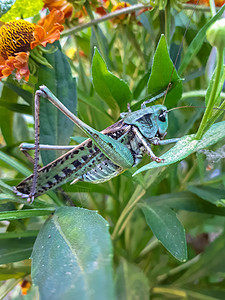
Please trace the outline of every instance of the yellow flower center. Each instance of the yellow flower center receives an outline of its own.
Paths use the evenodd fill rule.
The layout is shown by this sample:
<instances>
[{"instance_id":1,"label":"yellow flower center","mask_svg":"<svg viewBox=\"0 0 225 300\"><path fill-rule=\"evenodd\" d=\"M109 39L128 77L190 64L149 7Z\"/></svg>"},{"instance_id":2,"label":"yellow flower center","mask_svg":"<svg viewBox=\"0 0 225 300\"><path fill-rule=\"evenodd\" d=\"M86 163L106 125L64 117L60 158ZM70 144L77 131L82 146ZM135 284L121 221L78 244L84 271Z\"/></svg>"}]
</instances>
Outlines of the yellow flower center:
<instances>
[{"instance_id":1,"label":"yellow flower center","mask_svg":"<svg viewBox=\"0 0 225 300\"><path fill-rule=\"evenodd\" d=\"M8 57L20 52L26 52L30 50L30 44L34 39L33 33L35 29L35 25L27 21L23 20L13 20L15 21L8 22L4 24L4 25L0 27L0 55L5 59L9 58Z\"/></svg>"}]
</instances>

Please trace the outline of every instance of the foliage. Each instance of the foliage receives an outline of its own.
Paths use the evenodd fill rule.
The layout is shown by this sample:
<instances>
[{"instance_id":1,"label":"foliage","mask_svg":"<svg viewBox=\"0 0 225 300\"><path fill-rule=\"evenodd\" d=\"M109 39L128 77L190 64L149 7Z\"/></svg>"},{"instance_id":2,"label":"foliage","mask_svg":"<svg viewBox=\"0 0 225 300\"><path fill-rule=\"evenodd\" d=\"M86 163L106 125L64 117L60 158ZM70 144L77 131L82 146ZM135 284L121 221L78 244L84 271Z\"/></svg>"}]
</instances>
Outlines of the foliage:
<instances>
[{"instance_id":1,"label":"foliage","mask_svg":"<svg viewBox=\"0 0 225 300\"><path fill-rule=\"evenodd\" d=\"M33 283L25 299L51 299L225 299L225 255L224 251L225 191L224 147L225 125L223 111L212 109L216 105L223 109L225 105L222 89L224 78L223 61L220 56L216 63L216 57L205 37L208 27L223 14L225 5L212 18L209 10L198 7L182 43L183 36L191 14L192 6L184 5L188 10L177 11L168 3L164 10L155 9L149 10L150 5L133 4L125 7L128 11L133 7L134 11L127 16L114 9L117 18L105 18L104 23L97 13L100 6L93 3L81 2L80 11L74 11L65 21L60 41L46 48L40 48L31 54L29 60L30 77L28 83L22 79L18 82L14 73L0 82L0 145L0 220L1 224L0 243L0 278L2 282L0 289L0 298L8 295L9 299L20 299L19 282L25 294L25 280ZM141 164L106 182L97 185L81 182L71 185L67 183L29 203L14 194L12 188L33 172L33 166L19 150L21 142L34 142L33 117L33 100L35 91L44 83L64 104L84 122L100 131L116 122L129 103L132 111L140 109L143 101L162 93L163 97L155 102L164 104L169 108L184 106L208 106L202 119L204 109L191 107L169 111L168 138L181 137L180 141L170 149L168 145L152 147L155 154L165 159L163 163L149 162L149 157L145 156ZM41 99L40 112L40 139L43 144L67 144L74 145L81 142L86 138L77 127L46 100ZM46 164L61 155L62 151L45 151L40 152L42 163ZM113 5L102 7L109 14ZM38 8L34 6L34 11L27 14L36 14ZM15 10L19 18L24 13ZM35 24L40 15L34 16ZM83 24L76 24L81 19ZM141 7L143 12L138 14Z\"/></svg>"}]
</instances>

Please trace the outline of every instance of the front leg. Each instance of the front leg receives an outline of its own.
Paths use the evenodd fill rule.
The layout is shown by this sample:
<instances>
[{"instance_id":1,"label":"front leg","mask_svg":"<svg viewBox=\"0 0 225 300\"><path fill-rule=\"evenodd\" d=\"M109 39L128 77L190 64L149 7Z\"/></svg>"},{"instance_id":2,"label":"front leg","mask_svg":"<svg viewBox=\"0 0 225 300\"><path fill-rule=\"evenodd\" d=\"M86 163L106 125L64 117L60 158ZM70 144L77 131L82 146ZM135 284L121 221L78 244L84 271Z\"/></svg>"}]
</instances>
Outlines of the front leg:
<instances>
[{"instance_id":1,"label":"front leg","mask_svg":"<svg viewBox=\"0 0 225 300\"><path fill-rule=\"evenodd\" d=\"M139 132L137 128L134 128L134 131L135 133L138 137L144 146L148 155L150 156L152 160L157 162L158 163L165 161L163 160L165 159L162 159L156 156L151 149L149 142L145 139L143 135L142 136L140 132Z\"/></svg>"},{"instance_id":2,"label":"front leg","mask_svg":"<svg viewBox=\"0 0 225 300\"><path fill-rule=\"evenodd\" d=\"M162 140L157 137L154 137L156 138L151 139L151 144L156 145L165 145L173 143L177 143L180 139L181 138L175 138L166 140Z\"/></svg>"}]
</instances>

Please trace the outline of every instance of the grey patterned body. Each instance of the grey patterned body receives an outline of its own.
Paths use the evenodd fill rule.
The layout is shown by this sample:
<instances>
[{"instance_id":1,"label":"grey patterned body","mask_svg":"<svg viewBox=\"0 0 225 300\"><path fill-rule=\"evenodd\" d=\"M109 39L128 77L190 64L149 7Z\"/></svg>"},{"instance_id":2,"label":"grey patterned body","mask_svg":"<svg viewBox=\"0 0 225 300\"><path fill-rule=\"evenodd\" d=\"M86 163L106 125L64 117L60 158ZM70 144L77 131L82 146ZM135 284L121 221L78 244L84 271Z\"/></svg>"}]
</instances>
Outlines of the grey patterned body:
<instances>
[{"instance_id":1,"label":"grey patterned body","mask_svg":"<svg viewBox=\"0 0 225 300\"><path fill-rule=\"evenodd\" d=\"M91 139L87 139L87 140L62 156L49 164L38 170L38 177L35 197L36 197L44 193L48 190L59 186L69 181L76 179L82 181L96 183L107 181L125 171L124 169L117 165L116 165L99 150L93 143ZM133 167L140 162L145 151L145 149L139 138L136 136L132 125L126 124L121 120L101 132L119 141L128 147L131 152L134 159ZM25 195L29 195L31 189L33 178L33 174L16 186L16 192Z\"/></svg>"}]
</instances>

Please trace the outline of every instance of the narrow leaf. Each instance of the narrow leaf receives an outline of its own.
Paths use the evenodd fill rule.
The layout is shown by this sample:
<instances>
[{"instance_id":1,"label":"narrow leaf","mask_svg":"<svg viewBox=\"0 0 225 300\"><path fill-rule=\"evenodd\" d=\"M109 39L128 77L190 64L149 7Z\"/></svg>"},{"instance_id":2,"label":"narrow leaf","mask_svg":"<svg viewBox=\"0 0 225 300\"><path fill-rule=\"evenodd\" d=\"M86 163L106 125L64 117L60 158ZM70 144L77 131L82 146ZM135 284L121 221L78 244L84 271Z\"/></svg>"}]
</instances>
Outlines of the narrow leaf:
<instances>
[{"instance_id":1,"label":"narrow leaf","mask_svg":"<svg viewBox=\"0 0 225 300\"><path fill-rule=\"evenodd\" d=\"M57 210L53 217L49 219L41 229L34 246L32 257L33 262L31 274L33 282L38 286L41 299L100 299L114 299L114 295L112 271L112 247L110 237L108 231L108 225L106 221L95 212L84 209L71 207L62 207Z\"/></svg>"},{"instance_id":2,"label":"narrow leaf","mask_svg":"<svg viewBox=\"0 0 225 300\"><path fill-rule=\"evenodd\" d=\"M182 85L181 80L177 73L171 60L168 51L165 37L166 36L162 35L159 42L154 56L151 74L148 83L148 94L154 94L160 91L166 90L169 83L174 83L175 87L168 93L164 104L169 108L174 107L177 102L181 97L182 91ZM171 76L172 73L172 78Z\"/></svg>"},{"instance_id":3,"label":"narrow leaf","mask_svg":"<svg viewBox=\"0 0 225 300\"><path fill-rule=\"evenodd\" d=\"M29 237L27 238L21 238L5 239L1 239L0 248L0 264L5 264L14 262L19 261L30 258L30 257L35 239L35 237Z\"/></svg>"},{"instance_id":4,"label":"narrow leaf","mask_svg":"<svg viewBox=\"0 0 225 300\"><path fill-rule=\"evenodd\" d=\"M225 194L224 189L219 189L211 187L205 186L188 186L188 190L195 194L201 198L215 205L220 206L225 206Z\"/></svg>"},{"instance_id":5,"label":"narrow leaf","mask_svg":"<svg viewBox=\"0 0 225 300\"><path fill-rule=\"evenodd\" d=\"M144 273L137 266L127 262L127 261L123 260L120 264L117 270L116 275L116 285L117 299L121 299L132 300L137 299L148 300L149 298L149 284L148 279Z\"/></svg>"},{"instance_id":6,"label":"narrow leaf","mask_svg":"<svg viewBox=\"0 0 225 300\"><path fill-rule=\"evenodd\" d=\"M132 95L128 86L125 82L114 75L108 70L106 65L98 50L96 47L94 54L92 64L92 77L94 86L96 91L99 95L109 106L118 116L120 107L121 112L122 111L126 110L126 105L131 99Z\"/></svg>"},{"instance_id":7,"label":"narrow leaf","mask_svg":"<svg viewBox=\"0 0 225 300\"><path fill-rule=\"evenodd\" d=\"M195 282L200 279L206 277L213 276L213 274L218 274L218 272L224 272L225 266L224 245L225 233L223 232L219 237L210 244L209 245L198 261L198 262L191 266L176 282L176 284L183 285L188 283Z\"/></svg>"},{"instance_id":8,"label":"narrow leaf","mask_svg":"<svg viewBox=\"0 0 225 300\"><path fill-rule=\"evenodd\" d=\"M53 67L52 69L42 65L38 68L38 82L35 89L38 89L40 85L46 85L50 90L72 113L76 113L77 100L76 97L76 83L72 76L70 66L66 57L61 51L59 42L53 44L59 48L56 52L49 54L44 53L44 56ZM40 109L40 143L54 145L67 145L69 142L74 129L74 123L46 99L41 98ZM54 151L41 151L41 155L43 163L46 164L57 158L61 154Z\"/></svg>"},{"instance_id":9,"label":"narrow leaf","mask_svg":"<svg viewBox=\"0 0 225 300\"><path fill-rule=\"evenodd\" d=\"M13 130L13 113L8 108L3 105L4 106L0 108L0 128L5 141L7 145L7 146L11 146L15 142ZM9 87L4 86L2 92L0 99L0 106L2 106L1 104L5 102L7 104L12 106L15 105L18 97L16 93L8 88Z\"/></svg>"},{"instance_id":10,"label":"narrow leaf","mask_svg":"<svg viewBox=\"0 0 225 300\"><path fill-rule=\"evenodd\" d=\"M6 163L12 167L12 168L16 170L22 174L26 176L29 176L31 173L31 171L29 170L20 163L10 156L1 151L0 152L0 160L4 161Z\"/></svg>"},{"instance_id":11,"label":"narrow leaf","mask_svg":"<svg viewBox=\"0 0 225 300\"><path fill-rule=\"evenodd\" d=\"M147 224L148 224L154 234L157 238L170 253L177 259L181 261L187 261L187 248L185 235L185 231L183 226L177 218L175 213L167 207L163 206L140 204L142 210L145 216Z\"/></svg>"},{"instance_id":12,"label":"narrow leaf","mask_svg":"<svg viewBox=\"0 0 225 300\"><path fill-rule=\"evenodd\" d=\"M225 5L223 5L214 17L210 19L210 21L203 26L193 40L188 48L188 49L178 71L179 74L181 75L189 64L190 62L193 58L198 52L202 46L202 45L205 40L206 36L206 32L209 27L217 20L221 17L225 9Z\"/></svg>"},{"instance_id":13,"label":"narrow leaf","mask_svg":"<svg viewBox=\"0 0 225 300\"><path fill-rule=\"evenodd\" d=\"M192 153L204 148L208 147L222 140L225 136L225 121L224 121L213 124L211 127L203 136L201 140L194 140L194 135L191 135L183 137L178 141L174 147L173 147L167 152L160 157L160 158L164 159L164 162L158 163L154 161L146 165L141 168L136 172L135 172L133 176L141 172L145 171L149 169L160 167L172 164L182 160Z\"/></svg>"},{"instance_id":14,"label":"narrow leaf","mask_svg":"<svg viewBox=\"0 0 225 300\"><path fill-rule=\"evenodd\" d=\"M30 209L14 211L8 211L0 212L0 221L5 220L11 220L29 218L39 216L43 216L48 215L54 212L55 209L53 208L44 208L42 209Z\"/></svg>"},{"instance_id":15,"label":"narrow leaf","mask_svg":"<svg viewBox=\"0 0 225 300\"><path fill-rule=\"evenodd\" d=\"M167 194L164 194L157 196L150 197L145 199L144 202L145 203L149 205L153 205L157 204L158 206L163 205L163 206L167 206L170 208L184 210L192 212L196 212L204 214L223 216L225 216L225 208L217 207L215 205L205 201L188 191L185 191L181 192Z\"/></svg>"}]
</instances>

